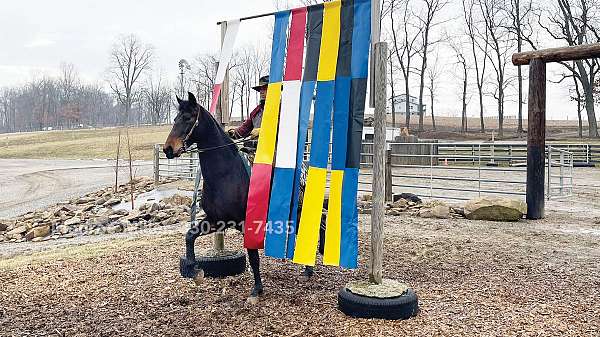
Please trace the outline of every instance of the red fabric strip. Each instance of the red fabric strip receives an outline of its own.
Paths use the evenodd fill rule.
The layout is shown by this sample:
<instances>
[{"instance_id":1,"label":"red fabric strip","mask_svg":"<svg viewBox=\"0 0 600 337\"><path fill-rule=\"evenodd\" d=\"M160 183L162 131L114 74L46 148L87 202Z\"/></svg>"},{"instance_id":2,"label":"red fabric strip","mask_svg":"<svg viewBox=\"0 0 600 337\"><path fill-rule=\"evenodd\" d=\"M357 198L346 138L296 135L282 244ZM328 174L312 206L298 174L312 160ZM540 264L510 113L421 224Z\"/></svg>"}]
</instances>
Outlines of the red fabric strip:
<instances>
[{"instance_id":1,"label":"red fabric strip","mask_svg":"<svg viewBox=\"0 0 600 337\"><path fill-rule=\"evenodd\" d=\"M217 105L221 90L222 86L222 82L221 84L215 84L214 89L213 87L212 99L209 111L210 111L210 113L214 115L215 114Z\"/></svg>"},{"instance_id":2,"label":"red fabric strip","mask_svg":"<svg viewBox=\"0 0 600 337\"><path fill-rule=\"evenodd\" d=\"M266 164L255 163L252 168L246 213L246 218L244 226L244 248L251 249L264 249L264 242L267 214L270 196L271 182L271 178L273 169L272 165Z\"/></svg>"},{"instance_id":3,"label":"red fabric strip","mask_svg":"<svg viewBox=\"0 0 600 337\"><path fill-rule=\"evenodd\" d=\"M286 62L286 68L284 77L284 81L301 80L305 36L307 17L307 7L292 10L292 17Z\"/></svg>"}]
</instances>

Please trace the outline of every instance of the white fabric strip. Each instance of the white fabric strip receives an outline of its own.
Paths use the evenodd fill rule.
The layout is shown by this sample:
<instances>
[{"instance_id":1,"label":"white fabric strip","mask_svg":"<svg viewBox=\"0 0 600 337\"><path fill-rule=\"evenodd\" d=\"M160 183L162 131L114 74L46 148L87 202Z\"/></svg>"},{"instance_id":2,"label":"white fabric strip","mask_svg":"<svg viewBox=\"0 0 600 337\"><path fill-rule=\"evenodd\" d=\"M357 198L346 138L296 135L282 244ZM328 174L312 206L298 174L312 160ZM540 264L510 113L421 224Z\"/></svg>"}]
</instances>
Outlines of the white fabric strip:
<instances>
[{"instance_id":1,"label":"white fabric strip","mask_svg":"<svg viewBox=\"0 0 600 337\"><path fill-rule=\"evenodd\" d=\"M296 168L296 163L297 145L300 103L301 81L285 81L283 86L279 127L279 131L277 140L276 167L281 168Z\"/></svg>"},{"instance_id":2,"label":"white fabric strip","mask_svg":"<svg viewBox=\"0 0 600 337\"><path fill-rule=\"evenodd\" d=\"M221 52L219 60L219 64L217 73L215 81L215 84L221 84L224 80L227 69L232 56L235 42L238 33L240 22L239 18L235 20L227 21L227 27L225 37L221 48Z\"/></svg>"}]
</instances>

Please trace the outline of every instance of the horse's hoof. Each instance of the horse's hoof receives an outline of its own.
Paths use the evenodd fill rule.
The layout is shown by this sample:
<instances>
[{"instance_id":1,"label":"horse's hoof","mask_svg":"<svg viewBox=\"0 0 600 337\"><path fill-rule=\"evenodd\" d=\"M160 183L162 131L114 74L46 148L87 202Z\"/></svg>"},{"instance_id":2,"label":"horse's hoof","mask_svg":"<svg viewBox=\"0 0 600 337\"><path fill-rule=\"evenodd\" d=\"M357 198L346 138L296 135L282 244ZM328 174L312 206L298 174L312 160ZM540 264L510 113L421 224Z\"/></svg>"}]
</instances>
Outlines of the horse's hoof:
<instances>
[{"instance_id":1,"label":"horse's hoof","mask_svg":"<svg viewBox=\"0 0 600 337\"><path fill-rule=\"evenodd\" d=\"M259 297L257 296L251 296L247 298L246 303L250 305L257 305L259 302Z\"/></svg>"},{"instance_id":2,"label":"horse's hoof","mask_svg":"<svg viewBox=\"0 0 600 337\"><path fill-rule=\"evenodd\" d=\"M193 280L196 286L200 286L203 283L204 279L204 270L202 269L196 269L196 276L194 276Z\"/></svg>"}]
</instances>

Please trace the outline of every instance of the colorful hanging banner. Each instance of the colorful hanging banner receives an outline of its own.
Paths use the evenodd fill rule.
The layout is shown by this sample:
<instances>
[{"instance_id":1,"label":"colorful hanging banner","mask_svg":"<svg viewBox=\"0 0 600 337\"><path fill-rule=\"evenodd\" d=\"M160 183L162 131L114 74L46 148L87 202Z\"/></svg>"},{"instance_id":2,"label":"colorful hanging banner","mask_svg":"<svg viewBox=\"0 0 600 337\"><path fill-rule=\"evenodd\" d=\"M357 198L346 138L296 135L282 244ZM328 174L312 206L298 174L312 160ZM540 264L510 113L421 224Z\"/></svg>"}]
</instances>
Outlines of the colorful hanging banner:
<instances>
[{"instance_id":1,"label":"colorful hanging banner","mask_svg":"<svg viewBox=\"0 0 600 337\"><path fill-rule=\"evenodd\" d=\"M226 21L226 31L221 50L218 67L212 94L212 99L209 111L213 114L215 113L222 86L233 52L235 42L239 28L240 20Z\"/></svg>"},{"instance_id":2,"label":"colorful hanging banner","mask_svg":"<svg viewBox=\"0 0 600 337\"><path fill-rule=\"evenodd\" d=\"M295 10L277 13L275 22L270 79L267 100L249 192L245 230L245 248L265 248L265 255L281 258L289 258L299 264L314 265L327 185L329 181L328 210L326 218L324 264L353 268L357 267L358 247L358 214L356 204L368 66L370 40L371 0L339 0ZM307 141L311 109L314 113L310 143L310 158L304 196L300 192L304 151ZM289 40L287 24L291 13ZM306 41L306 56L302 61Z\"/></svg>"},{"instance_id":3,"label":"colorful hanging banner","mask_svg":"<svg viewBox=\"0 0 600 337\"><path fill-rule=\"evenodd\" d=\"M282 92L282 82L287 40L287 33L290 11L276 12L271 58L270 77L259 136L259 141L252 169L249 188L244 229L244 247L250 249L263 249L264 241L273 167Z\"/></svg>"}]
</instances>

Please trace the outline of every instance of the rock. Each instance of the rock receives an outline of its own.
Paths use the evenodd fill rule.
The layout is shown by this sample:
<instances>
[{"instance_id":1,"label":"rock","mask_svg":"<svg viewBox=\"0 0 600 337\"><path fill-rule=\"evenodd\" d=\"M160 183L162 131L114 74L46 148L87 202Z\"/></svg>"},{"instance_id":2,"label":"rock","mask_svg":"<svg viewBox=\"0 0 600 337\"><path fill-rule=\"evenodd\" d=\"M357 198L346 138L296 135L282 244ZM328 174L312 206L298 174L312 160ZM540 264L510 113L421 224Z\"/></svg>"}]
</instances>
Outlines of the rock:
<instances>
[{"instance_id":1,"label":"rock","mask_svg":"<svg viewBox=\"0 0 600 337\"><path fill-rule=\"evenodd\" d=\"M61 206L60 210L63 211L71 213L77 212L78 208L72 205L68 204Z\"/></svg>"},{"instance_id":2,"label":"rock","mask_svg":"<svg viewBox=\"0 0 600 337\"><path fill-rule=\"evenodd\" d=\"M159 212L153 216L156 220L161 221L170 217L166 212Z\"/></svg>"},{"instance_id":3,"label":"rock","mask_svg":"<svg viewBox=\"0 0 600 337\"><path fill-rule=\"evenodd\" d=\"M113 214L108 217L109 221L110 222L118 220L123 217L125 216L121 214L116 213L118 214Z\"/></svg>"},{"instance_id":4,"label":"rock","mask_svg":"<svg viewBox=\"0 0 600 337\"><path fill-rule=\"evenodd\" d=\"M185 205L191 205L193 199L187 196L183 196L178 194L175 194L170 197L166 198L162 200L165 204L170 205L176 206Z\"/></svg>"},{"instance_id":5,"label":"rock","mask_svg":"<svg viewBox=\"0 0 600 337\"><path fill-rule=\"evenodd\" d=\"M468 219L473 220L505 221L519 221L527 211L527 206L523 201L514 199L504 198L497 198L485 197L469 201L465 206L465 215Z\"/></svg>"},{"instance_id":6,"label":"rock","mask_svg":"<svg viewBox=\"0 0 600 337\"><path fill-rule=\"evenodd\" d=\"M110 226L105 229L106 234L113 234L121 232L122 230L121 226L116 225L114 226Z\"/></svg>"},{"instance_id":7,"label":"rock","mask_svg":"<svg viewBox=\"0 0 600 337\"><path fill-rule=\"evenodd\" d=\"M39 238L48 236L50 233L50 226L43 226L41 227L36 227L29 231L24 237L28 240L32 240L35 238Z\"/></svg>"},{"instance_id":8,"label":"rock","mask_svg":"<svg viewBox=\"0 0 600 337\"><path fill-rule=\"evenodd\" d=\"M363 201L372 201L372 195L370 194L366 194L362 196L361 199Z\"/></svg>"},{"instance_id":9,"label":"rock","mask_svg":"<svg viewBox=\"0 0 600 337\"><path fill-rule=\"evenodd\" d=\"M8 225L4 223L1 223L0 221L0 232L3 232L7 230L8 229Z\"/></svg>"},{"instance_id":10,"label":"rock","mask_svg":"<svg viewBox=\"0 0 600 337\"><path fill-rule=\"evenodd\" d=\"M56 232L60 233L62 235L68 234L70 231L71 230L69 226L67 225L60 225L56 227Z\"/></svg>"},{"instance_id":11,"label":"rock","mask_svg":"<svg viewBox=\"0 0 600 337\"><path fill-rule=\"evenodd\" d=\"M80 198L74 203L79 204L85 204L95 202L95 199L90 197L84 197Z\"/></svg>"},{"instance_id":12,"label":"rock","mask_svg":"<svg viewBox=\"0 0 600 337\"><path fill-rule=\"evenodd\" d=\"M419 210L418 215L419 217L426 218L433 218L434 216L433 212L431 208L423 208Z\"/></svg>"},{"instance_id":13,"label":"rock","mask_svg":"<svg viewBox=\"0 0 600 337\"><path fill-rule=\"evenodd\" d=\"M403 211L401 209L395 208L393 208L386 212L387 215L392 216L397 216L401 215Z\"/></svg>"},{"instance_id":14,"label":"rock","mask_svg":"<svg viewBox=\"0 0 600 337\"><path fill-rule=\"evenodd\" d=\"M415 203L415 204L422 203L422 201L417 195L410 193L402 193L393 196L393 201L396 202L402 199Z\"/></svg>"},{"instance_id":15,"label":"rock","mask_svg":"<svg viewBox=\"0 0 600 337\"><path fill-rule=\"evenodd\" d=\"M102 205L107 206L112 206L121 203L122 200L119 198L113 198L109 199Z\"/></svg>"},{"instance_id":16,"label":"rock","mask_svg":"<svg viewBox=\"0 0 600 337\"><path fill-rule=\"evenodd\" d=\"M81 223L81 218L77 217L72 217L74 218L69 219L64 222L64 225L69 226L73 226L77 225Z\"/></svg>"},{"instance_id":17,"label":"rock","mask_svg":"<svg viewBox=\"0 0 600 337\"><path fill-rule=\"evenodd\" d=\"M27 225L21 225L11 230L6 233L7 236L13 236L25 233L28 229Z\"/></svg>"},{"instance_id":18,"label":"rock","mask_svg":"<svg viewBox=\"0 0 600 337\"><path fill-rule=\"evenodd\" d=\"M402 209L403 208L407 208L409 205L407 200L405 199L400 199L390 204L391 208L398 208Z\"/></svg>"},{"instance_id":19,"label":"rock","mask_svg":"<svg viewBox=\"0 0 600 337\"><path fill-rule=\"evenodd\" d=\"M600 217L598 219L597 217L594 221L594 224L600 224Z\"/></svg>"},{"instance_id":20,"label":"rock","mask_svg":"<svg viewBox=\"0 0 600 337\"><path fill-rule=\"evenodd\" d=\"M160 210L160 207L158 203L153 203L150 207L150 208L149 212L152 213L156 212L156 211Z\"/></svg>"},{"instance_id":21,"label":"rock","mask_svg":"<svg viewBox=\"0 0 600 337\"><path fill-rule=\"evenodd\" d=\"M433 217L440 219L449 219L450 217L450 207L449 207L445 205L438 205L434 207L431 210Z\"/></svg>"},{"instance_id":22,"label":"rock","mask_svg":"<svg viewBox=\"0 0 600 337\"><path fill-rule=\"evenodd\" d=\"M142 213L138 210L132 210L125 218L125 220L132 221L138 220L141 217Z\"/></svg>"},{"instance_id":23,"label":"rock","mask_svg":"<svg viewBox=\"0 0 600 337\"><path fill-rule=\"evenodd\" d=\"M100 216L87 222L88 226L89 227L94 228L103 226L109 223L110 221L109 217L107 216Z\"/></svg>"},{"instance_id":24,"label":"rock","mask_svg":"<svg viewBox=\"0 0 600 337\"><path fill-rule=\"evenodd\" d=\"M138 207L138 209L139 211L143 211L147 210L150 206L150 204L146 203L142 204Z\"/></svg>"}]
</instances>

